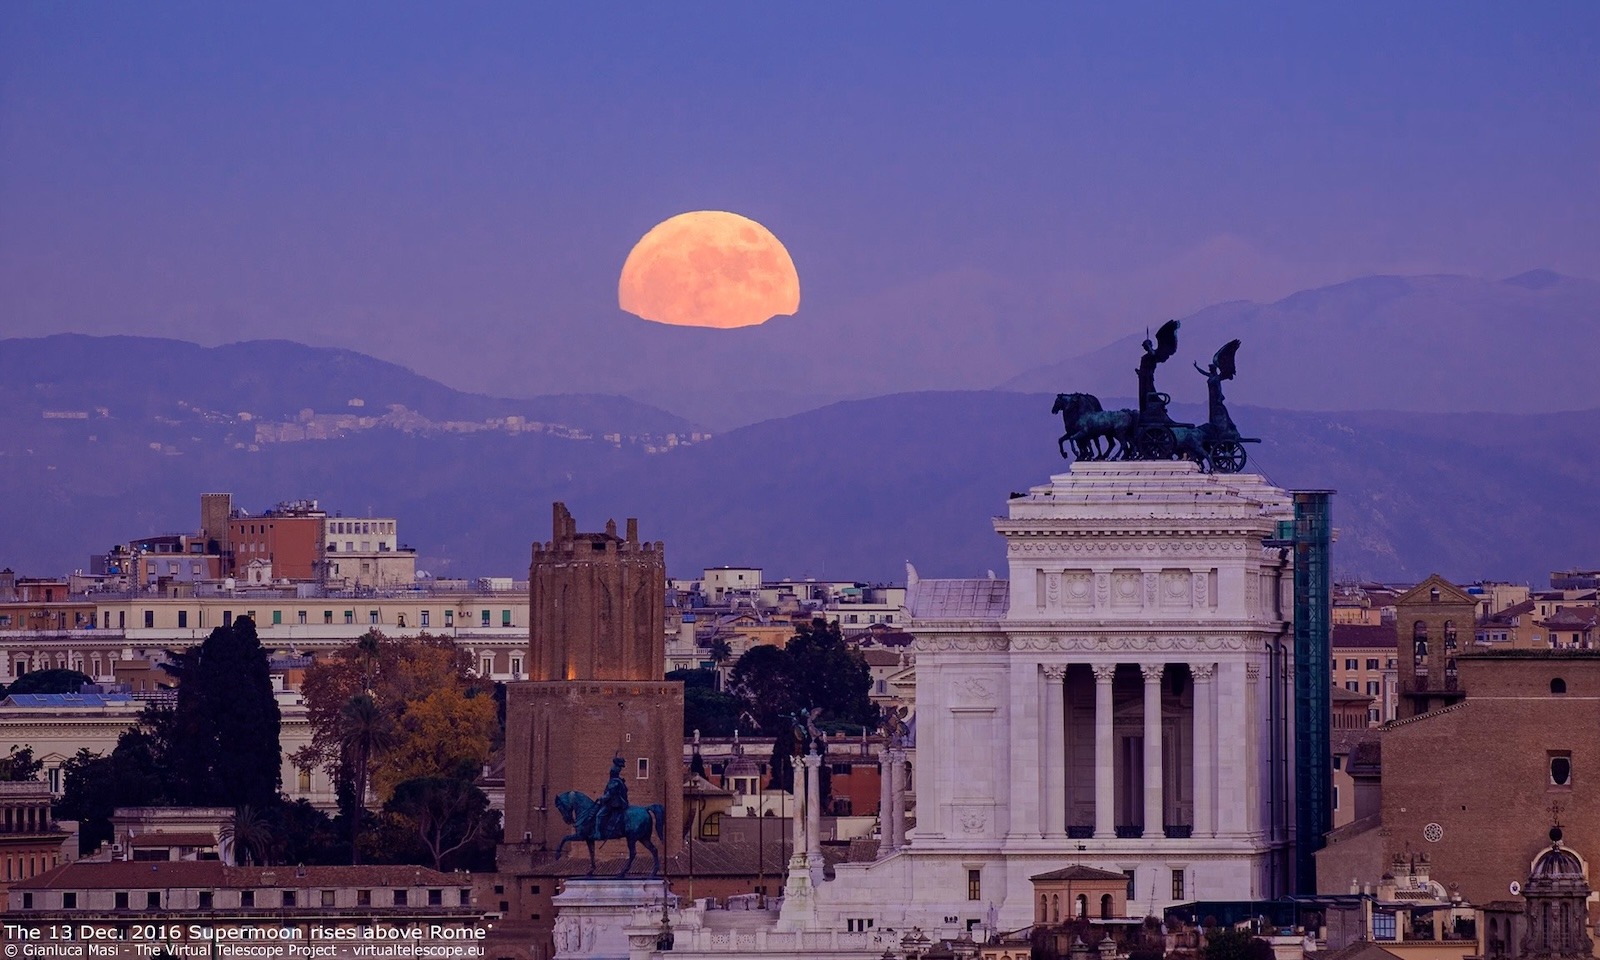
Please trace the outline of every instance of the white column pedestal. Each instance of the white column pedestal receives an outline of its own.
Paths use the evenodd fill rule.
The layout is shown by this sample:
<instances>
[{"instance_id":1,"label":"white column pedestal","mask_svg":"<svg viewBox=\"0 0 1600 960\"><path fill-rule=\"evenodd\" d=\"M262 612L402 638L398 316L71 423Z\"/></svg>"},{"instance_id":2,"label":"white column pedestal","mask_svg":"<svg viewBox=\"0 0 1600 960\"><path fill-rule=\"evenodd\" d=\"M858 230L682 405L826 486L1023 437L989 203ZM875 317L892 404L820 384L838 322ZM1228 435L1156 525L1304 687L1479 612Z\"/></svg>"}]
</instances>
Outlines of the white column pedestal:
<instances>
[{"instance_id":1,"label":"white column pedestal","mask_svg":"<svg viewBox=\"0 0 1600 960\"><path fill-rule=\"evenodd\" d=\"M1144 683L1144 838L1159 838L1164 836L1162 761L1161 683L1164 672L1164 664L1146 664L1141 666Z\"/></svg>"},{"instance_id":2,"label":"white column pedestal","mask_svg":"<svg viewBox=\"0 0 1600 960\"><path fill-rule=\"evenodd\" d=\"M1095 733L1095 838L1115 838L1115 762L1113 744L1113 710L1112 683L1116 664L1096 664L1092 668L1096 683Z\"/></svg>"},{"instance_id":3,"label":"white column pedestal","mask_svg":"<svg viewBox=\"0 0 1600 960\"><path fill-rule=\"evenodd\" d=\"M1044 836L1052 838L1064 837L1066 832L1066 773L1064 683L1067 669L1063 666L1048 666L1043 668L1045 688L1044 749L1042 760L1047 787L1045 808L1042 813L1042 824Z\"/></svg>"}]
</instances>

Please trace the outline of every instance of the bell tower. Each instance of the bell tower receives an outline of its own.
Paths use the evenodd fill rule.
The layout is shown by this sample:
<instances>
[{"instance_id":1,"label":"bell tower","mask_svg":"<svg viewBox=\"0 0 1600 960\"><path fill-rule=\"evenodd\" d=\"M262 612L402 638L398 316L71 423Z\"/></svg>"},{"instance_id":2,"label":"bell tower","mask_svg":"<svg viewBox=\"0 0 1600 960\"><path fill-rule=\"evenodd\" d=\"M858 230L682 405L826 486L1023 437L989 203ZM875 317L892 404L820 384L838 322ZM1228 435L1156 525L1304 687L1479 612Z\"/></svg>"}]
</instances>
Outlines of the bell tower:
<instances>
[{"instance_id":1,"label":"bell tower","mask_svg":"<svg viewBox=\"0 0 1600 960\"><path fill-rule=\"evenodd\" d=\"M573 831L556 810L555 797L572 789L593 796L606 784L613 759L621 757L631 805L664 804L669 823L681 822L683 770L682 748L683 690L681 683L665 681L665 569L662 543L639 540L637 520L629 519L621 536L612 520L599 532L581 532L563 503L554 503L551 540L533 544L529 576L529 680L507 685L505 840L501 870L513 859L533 869L548 861L562 838ZM667 847L673 847L674 832L668 830ZM584 847L569 845L569 855Z\"/></svg>"}]
</instances>

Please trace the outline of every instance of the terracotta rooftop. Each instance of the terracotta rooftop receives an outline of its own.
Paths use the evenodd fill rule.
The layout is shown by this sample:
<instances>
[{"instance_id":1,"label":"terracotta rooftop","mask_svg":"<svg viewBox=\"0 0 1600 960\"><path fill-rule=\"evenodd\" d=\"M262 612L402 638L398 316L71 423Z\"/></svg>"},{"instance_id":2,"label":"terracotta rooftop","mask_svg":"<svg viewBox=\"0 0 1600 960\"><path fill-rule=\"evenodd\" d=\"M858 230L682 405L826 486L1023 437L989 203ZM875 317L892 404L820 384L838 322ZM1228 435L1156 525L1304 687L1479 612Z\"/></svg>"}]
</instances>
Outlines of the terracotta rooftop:
<instances>
[{"instance_id":1,"label":"terracotta rooftop","mask_svg":"<svg viewBox=\"0 0 1600 960\"><path fill-rule=\"evenodd\" d=\"M1076 864L1048 872L1031 876L1030 881L1084 880L1115 881L1121 883L1127 883L1127 875Z\"/></svg>"},{"instance_id":2,"label":"terracotta rooftop","mask_svg":"<svg viewBox=\"0 0 1600 960\"><path fill-rule=\"evenodd\" d=\"M1349 648L1397 648L1397 634L1394 625L1332 624L1331 644L1334 649Z\"/></svg>"},{"instance_id":3,"label":"terracotta rooftop","mask_svg":"<svg viewBox=\"0 0 1600 960\"><path fill-rule=\"evenodd\" d=\"M470 886L470 879L421 867L400 865L237 867L214 861L75 861L28 879L11 883L12 890L35 890L148 889L174 887L198 887L232 889L374 886L407 888L432 886L443 887Z\"/></svg>"}]
</instances>

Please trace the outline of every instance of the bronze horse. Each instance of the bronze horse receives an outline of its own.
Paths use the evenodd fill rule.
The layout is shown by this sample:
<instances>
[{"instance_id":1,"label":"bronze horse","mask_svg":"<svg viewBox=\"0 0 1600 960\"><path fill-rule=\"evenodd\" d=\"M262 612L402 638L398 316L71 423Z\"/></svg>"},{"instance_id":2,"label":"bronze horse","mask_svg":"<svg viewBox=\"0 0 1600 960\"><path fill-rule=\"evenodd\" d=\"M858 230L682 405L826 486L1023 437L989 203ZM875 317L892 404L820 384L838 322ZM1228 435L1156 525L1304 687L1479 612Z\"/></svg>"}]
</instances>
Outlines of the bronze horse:
<instances>
[{"instance_id":1,"label":"bronze horse","mask_svg":"<svg viewBox=\"0 0 1600 960\"><path fill-rule=\"evenodd\" d=\"M1065 431L1057 443L1062 458L1075 455L1078 460L1100 460L1125 459L1132 453L1133 433L1138 419L1132 410L1104 411L1097 397L1083 393L1057 394L1051 413L1062 414ZM1068 443L1073 445L1073 453L1068 452Z\"/></svg>"},{"instance_id":2,"label":"bronze horse","mask_svg":"<svg viewBox=\"0 0 1600 960\"><path fill-rule=\"evenodd\" d=\"M617 876L625 876L632 867L636 854L636 844L642 843L653 856L652 877L659 877L661 865L659 852L651 840L652 827L664 844L665 809L660 803L646 806L628 806L624 814L621 835L615 839L626 839L628 848L628 860ZM555 799L556 806L565 824L575 825L589 808L594 806L595 801L583 792L574 790L561 793ZM595 837L574 833L560 840L554 856L559 859L568 841L581 840L587 844L590 862L589 877L596 871Z\"/></svg>"}]
</instances>

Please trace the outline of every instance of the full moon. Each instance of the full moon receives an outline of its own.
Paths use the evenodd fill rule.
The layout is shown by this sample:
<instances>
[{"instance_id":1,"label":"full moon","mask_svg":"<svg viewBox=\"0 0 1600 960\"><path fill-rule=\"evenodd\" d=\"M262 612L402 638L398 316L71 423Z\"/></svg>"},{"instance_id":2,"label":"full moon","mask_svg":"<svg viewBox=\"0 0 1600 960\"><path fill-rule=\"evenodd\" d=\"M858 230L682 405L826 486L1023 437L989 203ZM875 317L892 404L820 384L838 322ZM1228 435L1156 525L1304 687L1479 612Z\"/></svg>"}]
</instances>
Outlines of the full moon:
<instances>
[{"instance_id":1,"label":"full moon","mask_svg":"<svg viewBox=\"0 0 1600 960\"><path fill-rule=\"evenodd\" d=\"M674 325L727 328L758 325L778 315L793 315L799 307L799 280L793 261L783 244L763 225L740 215L719 211L694 211L677 215L653 227L636 243L624 263L617 288L620 308L643 319Z\"/></svg>"}]
</instances>

